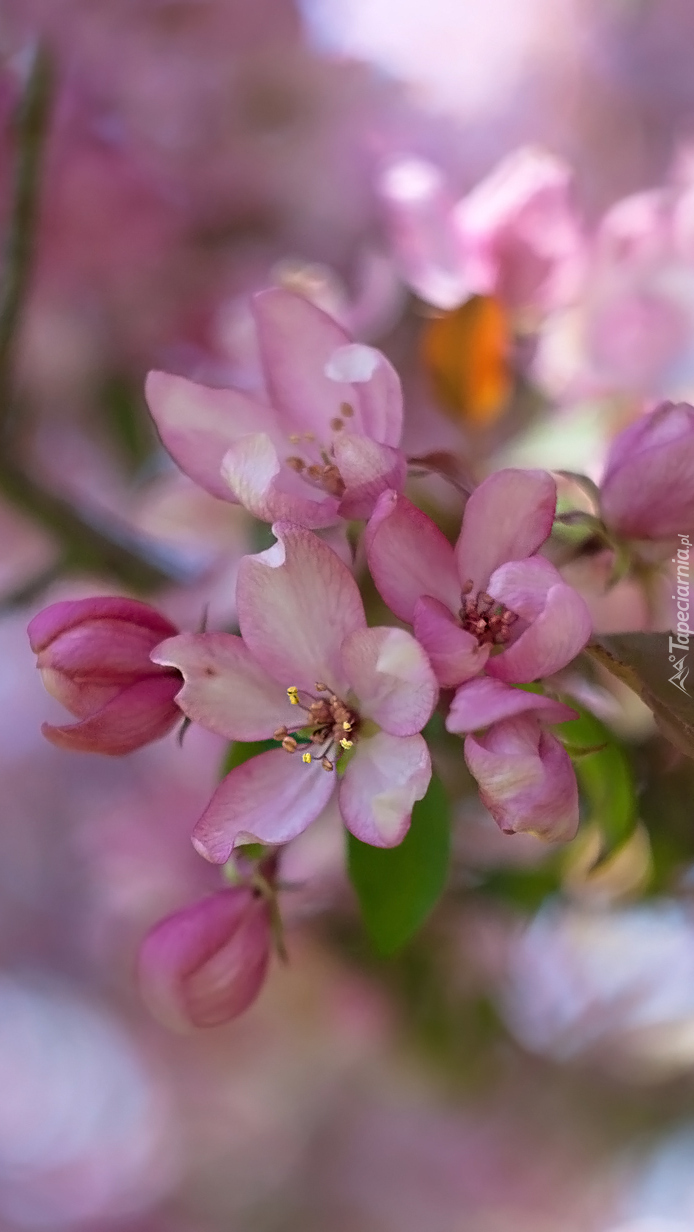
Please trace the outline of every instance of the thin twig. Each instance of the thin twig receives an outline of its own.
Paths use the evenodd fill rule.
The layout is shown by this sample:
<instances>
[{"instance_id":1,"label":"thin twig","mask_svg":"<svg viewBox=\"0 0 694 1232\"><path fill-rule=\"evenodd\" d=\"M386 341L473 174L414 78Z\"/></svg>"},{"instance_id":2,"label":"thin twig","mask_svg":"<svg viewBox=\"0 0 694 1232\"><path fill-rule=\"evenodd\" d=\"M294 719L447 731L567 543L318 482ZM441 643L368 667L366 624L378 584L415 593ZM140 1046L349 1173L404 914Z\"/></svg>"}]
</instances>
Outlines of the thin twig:
<instances>
[{"instance_id":1,"label":"thin twig","mask_svg":"<svg viewBox=\"0 0 694 1232\"><path fill-rule=\"evenodd\" d=\"M151 591L169 582L185 580L181 570L167 561L156 559L156 551L148 550L129 529L104 525L100 517L80 513L65 499L47 491L27 473L25 465L15 456L11 428L15 403L14 372L15 350L29 287L39 213L42 162L49 128L54 76L49 50L40 44L35 49L15 118L16 161L9 221L0 284L0 494L34 520L59 542L60 559L44 577L46 581L63 571L74 568L108 575L134 590Z\"/></svg>"},{"instance_id":2,"label":"thin twig","mask_svg":"<svg viewBox=\"0 0 694 1232\"><path fill-rule=\"evenodd\" d=\"M17 109L14 123L17 157L13 184L11 209L0 282L0 432L6 427L12 409L11 380L14 347L30 277L40 196L41 167L48 129L53 89L53 75L50 57L46 49L40 45L34 51L25 87Z\"/></svg>"}]
</instances>

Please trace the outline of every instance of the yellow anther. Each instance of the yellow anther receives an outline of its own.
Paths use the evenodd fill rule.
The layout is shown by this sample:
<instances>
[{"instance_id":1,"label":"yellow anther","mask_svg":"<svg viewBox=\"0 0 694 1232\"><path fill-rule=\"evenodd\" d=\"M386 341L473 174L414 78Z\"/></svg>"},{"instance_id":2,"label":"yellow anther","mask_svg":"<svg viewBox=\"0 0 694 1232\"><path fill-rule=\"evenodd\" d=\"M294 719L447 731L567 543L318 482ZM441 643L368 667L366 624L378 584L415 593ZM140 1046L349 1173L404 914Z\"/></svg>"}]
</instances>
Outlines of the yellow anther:
<instances>
[{"instance_id":1,"label":"yellow anther","mask_svg":"<svg viewBox=\"0 0 694 1232\"><path fill-rule=\"evenodd\" d=\"M298 693L298 688L295 686L290 686L287 690L287 694L291 704L299 704Z\"/></svg>"},{"instance_id":2,"label":"yellow anther","mask_svg":"<svg viewBox=\"0 0 694 1232\"><path fill-rule=\"evenodd\" d=\"M312 760L312 756L310 752L305 752L302 756L302 761L306 764L310 764Z\"/></svg>"},{"instance_id":3,"label":"yellow anther","mask_svg":"<svg viewBox=\"0 0 694 1232\"><path fill-rule=\"evenodd\" d=\"M348 732L352 730L352 723L346 720L342 722L342 727L345 732Z\"/></svg>"},{"instance_id":4,"label":"yellow anther","mask_svg":"<svg viewBox=\"0 0 694 1232\"><path fill-rule=\"evenodd\" d=\"M346 750L353 747L353 741L344 738L340 740L340 746Z\"/></svg>"}]
</instances>

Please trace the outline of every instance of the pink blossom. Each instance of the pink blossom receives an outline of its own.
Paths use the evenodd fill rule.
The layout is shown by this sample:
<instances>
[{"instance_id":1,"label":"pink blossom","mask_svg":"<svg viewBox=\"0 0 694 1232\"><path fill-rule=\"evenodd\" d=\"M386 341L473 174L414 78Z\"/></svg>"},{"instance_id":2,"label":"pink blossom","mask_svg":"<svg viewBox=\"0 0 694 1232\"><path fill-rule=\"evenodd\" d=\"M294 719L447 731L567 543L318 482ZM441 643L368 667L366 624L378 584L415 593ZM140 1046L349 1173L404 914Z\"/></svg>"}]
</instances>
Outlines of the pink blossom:
<instances>
[{"instance_id":1,"label":"pink blossom","mask_svg":"<svg viewBox=\"0 0 694 1232\"><path fill-rule=\"evenodd\" d=\"M690 384L694 361L694 272L692 268L691 241L694 193L673 182L662 188L632 195L612 205L600 222L575 300L568 312L556 314L546 322L534 362L535 378L549 393L564 400L627 392L651 398L676 395Z\"/></svg>"},{"instance_id":2,"label":"pink blossom","mask_svg":"<svg viewBox=\"0 0 694 1232\"><path fill-rule=\"evenodd\" d=\"M600 494L601 511L606 525L620 537L641 540L667 539L694 530L694 408L686 403L665 402L620 433L613 442L608 457Z\"/></svg>"},{"instance_id":3,"label":"pink blossom","mask_svg":"<svg viewBox=\"0 0 694 1232\"><path fill-rule=\"evenodd\" d=\"M556 484L547 472L507 469L490 475L469 498L457 544L454 549L436 525L404 497L390 491L382 496L366 530L368 563L379 592L397 616L414 626L415 635L427 653L442 687L455 687L483 672L506 682L529 682L553 673L567 665L584 646L592 630L589 612L582 598L567 584L549 561L535 554L551 532L556 502Z\"/></svg>"},{"instance_id":4,"label":"pink blossom","mask_svg":"<svg viewBox=\"0 0 694 1232\"><path fill-rule=\"evenodd\" d=\"M274 737L282 746L258 755L230 772L218 788L194 831L193 842L199 852L213 863L224 863L238 842L285 843L303 831L321 813L336 790L343 822L362 841L385 847L399 844L408 828L413 803L425 794L431 775L429 752L420 731L432 713L438 693L435 677L423 651L411 634L396 628L367 628L362 600L350 570L328 546L309 531L289 522L273 527L278 542L266 552L242 560L238 577L237 600L241 637L224 633L184 634L164 642L153 655L157 663L178 668L186 682L176 701L189 718L232 740L251 741Z\"/></svg>"},{"instance_id":5,"label":"pink blossom","mask_svg":"<svg viewBox=\"0 0 694 1232\"><path fill-rule=\"evenodd\" d=\"M454 202L446 188L443 175L437 167L423 159L407 157L397 160L385 168L379 180L379 190L385 208L391 241L403 278L424 301L443 309L450 309L465 301L473 293L467 273L464 246L454 222Z\"/></svg>"},{"instance_id":6,"label":"pink blossom","mask_svg":"<svg viewBox=\"0 0 694 1232\"><path fill-rule=\"evenodd\" d=\"M143 996L151 1011L164 1025L176 1030L218 1026L242 1014L257 997L265 979L270 955L271 923L268 902L247 886L222 890L171 914L156 924L146 936L139 953L139 981Z\"/></svg>"},{"instance_id":7,"label":"pink blossom","mask_svg":"<svg viewBox=\"0 0 694 1232\"><path fill-rule=\"evenodd\" d=\"M465 735L465 759L471 773L478 783L482 802L487 807L502 831L507 833L530 832L553 841L567 841L575 836L579 819L578 789L571 760L558 739L543 729L543 723L556 723L578 717L575 710L553 699L511 688L497 680L481 677L462 686L456 693L446 724L449 731Z\"/></svg>"},{"instance_id":8,"label":"pink blossom","mask_svg":"<svg viewBox=\"0 0 694 1232\"><path fill-rule=\"evenodd\" d=\"M172 623L152 607L128 598L99 597L54 603L34 617L28 627L29 637L45 686L80 722L66 726L42 725L43 734L55 745L77 751L90 751L117 755L127 753L167 734L181 716L174 699L180 685L180 675L169 668L163 669L151 661L150 653L158 643L178 632Z\"/></svg>"},{"instance_id":9,"label":"pink blossom","mask_svg":"<svg viewBox=\"0 0 694 1232\"><path fill-rule=\"evenodd\" d=\"M533 310L543 312L566 301L573 290L582 257L582 238L570 195L572 174L568 165L543 150L526 147L508 156L482 181L454 206L449 202L437 168L410 158L388 167L381 180L381 191L389 214L393 241L406 277L419 293L441 308L450 308L473 294L494 294L512 311Z\"/></svg>"},{"instance_id":10,"label":"pink blossom","mask_svg":"<svg viewBox=\"0 0 694 1232\"><path fill-rule=\"evenodd\" d=\"M263 521L289 518L314 528L332 525L340 518L368 517L381 491L404 484L406 463L398 447L402 423L402 398L398 376L380 351L353 342L336 322L300 295L276 288L254 296L253 307L268 400L264 401L237 390L205 388L181 377L158 372L149 373L146 390L149 404L165 447L190 477L217 497L238 502Z\"/></svg>"}]
</instances>

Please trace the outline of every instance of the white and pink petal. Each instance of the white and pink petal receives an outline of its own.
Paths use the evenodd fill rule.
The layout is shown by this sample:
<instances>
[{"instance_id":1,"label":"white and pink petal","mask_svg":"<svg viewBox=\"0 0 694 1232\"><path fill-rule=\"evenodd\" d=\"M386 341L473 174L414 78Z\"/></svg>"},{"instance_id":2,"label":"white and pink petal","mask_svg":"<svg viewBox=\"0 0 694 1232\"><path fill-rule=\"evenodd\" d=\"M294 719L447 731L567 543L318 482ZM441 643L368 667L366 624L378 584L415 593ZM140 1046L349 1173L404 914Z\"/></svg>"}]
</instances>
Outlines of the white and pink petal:
<instances>
[{"instance_id":1,"label":"white and pink petal","mask_svg":"<svg viewBox=\"0 0 694 1232\"><path fill-rule=\"evenodd\" d=\"M283 466L271 437L264 432L246 434L228 448L220 463L221 473L233 498L261 521L295 520L312 529L327 527L338 521L339 500L327 492L315 488L316 498L309 495L312 489L296 480L296 476ZM296 488L305 488L305 493L288 490L290 486Z\"/></svg>"},{"instance_id":2,"label":"white and pink petal","mask_svg":"<svg viewBox=\"0 0 694 1232\"><path fill-rule=\"evenodd\" d=\"M366 436L359 436L352 433L340 433L335 437L334 446L335 461L345 486L345 491L339 506L339 514L346 519L364 519L370 517L381 494L390 489L400 491L404 487L407 471L407 462L403 453L398 449L377 442Z\"/></svg>"},{"instance_id":3,"label":"white and pink petal","mask_svg":"<svg viewBox=\"0 0 694 1232\"><path fill-rule=\"evenodd\" d=\"M361 841L379 847L391 847L399 844L409 828L413 805L425 795L431 778L431 760L426 742L422 736L396 737L383 731L359 743L340 783L339 798L340 811L346 826Z\"/></svg>"},{"instance_id":4,"label":"white and pink petal","mask_svg":"<svg viewBox=\"0 0 694 1232\"><path fill-rule=\"evenodd\" d=\"M357 584L348 567L324 542L303 527L289 523L280 523L272 527L278 542L264 553L242 559L239 568L237 587L237 607L242 635L254 657L272 677L284 684L314 692L316 683L325 683L339 695L347 684L342 667L341 648L347 635L367 626L363 605Z\"/></svg>"},{"instance_id":5,"label":"white and pink petal","mask_svg":"<svg viewBox=\"0 0 694 1232\"><path fill-rule=\"evenodd\" d=\"M238 438L251 433L265 432L276 438L278 431L276 418L272 410L257 400L236 390L208 388L179 376L153 370L147 377L145 391L148 404L164 446L181 469L194 481L213 495L225 500L233 500L234 496L222 475L222 462L227 451Z\"/></svg>"},{"instance_id":6,"label":"white and pink petal","mask_svg":"<svg viewBox=\"0 0 694 1232\"><path fill-rule=\"evenodd\" d=\"M319 762L304 764L299 753L290 754L279 748L258 755L232 770L217 788L207 808L194 828L192 839L194 847L206 859L215 864L226 863L236 845L257 842L270 845L286 843L297 836L323 811L335 787L335 775L324 770Z\"/></svg>"},{"instance_id":7,"label":"white and pink petal","mask_svg":"<svg viewBox=\"0 0 694 1232\"><path fill-rule=\"evenodd\" d=\"M417 640L404 630L384 627L359 630L347 637L342 647L342 665L350 685L359 700L360 717L370 719L393 736L409 736L419 732L431 716L438 696L438 685L426 655Z\"/></svg>"},{"instance_id":8,"label":"white and pink petal","mask_svg":"<svg viewBox=\"0 0 694 1232\"><path fill-rule=\"evenodd\" d=\"M254 658L241 637L223 632L185 633L161 643L152 656L156 663L177 668L184 676L184 684L176 698L177 703L184 714L194 722L230 740L250 741L269 738L281 725L298 727L296 708L291 706L284 686L274 680Z\"/></svg>"}]
</instances>

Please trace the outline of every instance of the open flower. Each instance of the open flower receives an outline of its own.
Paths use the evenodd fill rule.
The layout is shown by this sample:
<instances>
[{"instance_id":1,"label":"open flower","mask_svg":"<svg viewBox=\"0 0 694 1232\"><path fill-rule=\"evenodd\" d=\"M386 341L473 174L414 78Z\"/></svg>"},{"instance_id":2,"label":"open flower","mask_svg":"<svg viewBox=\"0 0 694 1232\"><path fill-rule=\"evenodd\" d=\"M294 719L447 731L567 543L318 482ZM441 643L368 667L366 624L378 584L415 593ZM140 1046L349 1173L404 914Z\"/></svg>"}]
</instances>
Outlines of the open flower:
<instances>
[{"instance_id":1,"label":"open flower","mask_svg":"<svg viewBox=\"0 0 694 1232\"><path fill-rule=\"evenodd\" d=\"M241 886L222 890L172 914L157 923L147 935L141 947L138 960L139 983L145 1001L155 1017L173 1030L218 1026L242 1014L258 996L267 972L272 935L269 905L265 899L250 888Z\"/></svg>"},{"instance_id":2,"label":"open flower","mask_svg":"<svg viewBox=\"0 0 694 1232\"><path fill-rule=\"evenodd\" d=\"M468 499L458 542L454 549L434 522L402 496L390 491L381 497L367 528L366 540L369 565L378 590L396 615L414 626L415 635L427 653L442 687L455 687L484 671L502 682L530 682L564 668L586 644L591 632L591 619L585 603L548 560L535 554L551 532L556 502L556 486L547 472L508 469L491 474Z\"/></svg>"},{"instance_id":3,"label":"open flower","mask_svg":"<svg viewBox=\"0 0 694 1232\"><path fill-rule=\"evenodd\" d=\"M330 548L309 531L287 522L273 527L278 542L266 552L241 560L237 588L237 606L242 637L223 633L183 634L156 648L155 661L180 670L186 682L176 701L192 720L233 740L251 741L274 737L282 746L256 756L230 772L218 788L193 833L196 849L211 862L224 863L238 842L283 843L295 837L319 815L336 789L344 823L362 841L383 847L398 845L408 828L413 804L425 794L431 775L429 752L420 731L431 715L439 690L426 655L411 634L396 628L367 628L362 600L351 572Z\"/></svg>"},{"instance_id":4,"label":"open flower","mask_svg":"<svg viewBox=\"0 0 694 1232\"><path fill-rule=\"evenodd\" d=\"M383 489L403 487L407 465L399 447L402 424L402 398L399 378L383 354L370 347L354 343L334 320L300 295L279 288L256 294L252 303L266 387L267 401L237 390L207 388L180 377L160 372L149 373L146 389L147 399L163 443L182 470L215 496L240 503L261 520L291 519L314 529L331 525L340 519L368 517Z\"/></svg>"},{"instance_id":5,"label":"open flower","mask_svg":"<svg viewBox=\"0 0 694 1232\"><path fill-rule=\"evenodd\" d=\"M621 538L640 540L665 540L694 530L694 408L688 404L665 402L621 432L612 443L600 489L600 507L606 526Z\"/></svg>"},{"instance_id":6,"label":"open flower","mask_svg":"<svg viewBox=\"0 0 694 1232\"><path fill-rule=\"evenodd\" d=\"M480 798L504 833L531 832L552 841L567 841L575 836L579 820L578 788L571 760L559 740L543 728L545 723L558 723L578 717L576 711L554 699L516 689L488 677L480 677L465 684L457 692L445 724L449 731L465 735L465 760L480 789Z\"/></svg>"},{"instance_id":7,"label":"open flower","mask_svg":"<svg viewBox=\"0 0 694 1232\"><path fill-rule=\"evenodd\" d=\"M47 691L80 720L68 726L43 725L42 732L53 744L67 749L119 755L127 753L167 734L182 716L174 700L182 681L176 669L159 666L151 661L150 652L164 639L177 633L176 626L154 608L135 600L117 597L97 597L54 603L34 617L28 627L29 638Z\"/></svg>"}]
</instances>

